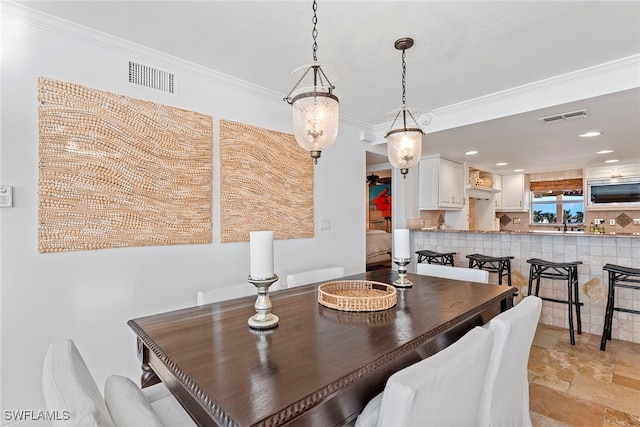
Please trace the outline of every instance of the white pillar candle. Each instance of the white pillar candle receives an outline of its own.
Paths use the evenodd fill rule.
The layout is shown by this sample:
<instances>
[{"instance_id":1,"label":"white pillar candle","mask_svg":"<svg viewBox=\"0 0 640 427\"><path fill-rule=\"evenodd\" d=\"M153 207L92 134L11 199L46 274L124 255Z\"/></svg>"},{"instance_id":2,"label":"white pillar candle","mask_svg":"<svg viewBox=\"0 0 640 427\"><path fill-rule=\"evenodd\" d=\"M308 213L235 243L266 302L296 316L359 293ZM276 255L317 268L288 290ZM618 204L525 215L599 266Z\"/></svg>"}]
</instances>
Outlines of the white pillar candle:
<instances>
[{"instance_id":1,"label":"white pillar candle","mask_svg":"<svg viewBox=\"0 0 640 427\"><path fill-rule=\"evenodd\" d=\"M250 233L250 277L256 279L266 279L274 276L273 234L273 231L254 231Z\"/></svg>"},{"instance_id":2,"label":"white pillar candle","mask_svg":"<svg viewBox=\"0 0 640 427\"><path fill-rule=\"evenodd\" d=\"M395 229L393 237L393 252L394 258L399 259L406 259L411 258L410 252L409 233L409 229Z\"/></svg>"}]
</instances>

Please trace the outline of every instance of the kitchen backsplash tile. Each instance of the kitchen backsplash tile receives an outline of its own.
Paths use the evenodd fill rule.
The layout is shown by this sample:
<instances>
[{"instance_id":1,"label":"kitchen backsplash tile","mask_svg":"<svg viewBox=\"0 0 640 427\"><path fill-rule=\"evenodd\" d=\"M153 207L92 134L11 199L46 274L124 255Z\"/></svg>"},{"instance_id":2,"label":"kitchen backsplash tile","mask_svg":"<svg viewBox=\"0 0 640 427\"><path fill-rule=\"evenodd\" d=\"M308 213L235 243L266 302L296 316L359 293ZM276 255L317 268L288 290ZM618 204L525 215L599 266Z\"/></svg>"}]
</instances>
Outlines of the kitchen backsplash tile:
<instances>
[{"instance_id":1,"label":"kitchen backsplash tile","mask_svg":"<svg viewBox=\"0 0 640 427\"><path fill-rule=\"evenodd\" d=\"M604 220L602 224L605 233L618 232L631 233L640 232L640 225L633 224L633 219L640 218L640 210L630 210L626 211L620 210L612 210L610 211L586 211L585 216L585 226L589 227L591 223L595 223L595 219L602 219ZM615 220L615 225L610 225L610 220Z\"/></svg>"},{"instance_id":2,"label":"kitchen backsplash tile","mask_svg":"<svg viewBox=\"0 0 640 427\"><path fill-rule=\"evenodd\" d=\"M634 223L634 219L640 218L640 211L632 210L626 211L616 210L610 211L586 211L584 225L577 228L584 228L588 233L590 224L595 223L595 219L602 219L602 227L605 233L640 233L640 225ZM530 220L528 212L509 212L507 213L496 213L496 218L500 219L500 230L505 231L529 231L537 227L529 224ZM614 220L616 225L610 225L610 220ZM514 221L517 217L521 222Z\"/></svg>"},{"instance_id":3,"label":"kitchen backsplash tile","mask_svg":"<svg viewBox=\"0 0 640 427\"><path fill-rule=\"evenodd\" d=\"M622 213L616 217L616 223L620 225L623 228L632 223L633 222L632 218L627 215L625 212Z\"/></svg>"}]
</instances>

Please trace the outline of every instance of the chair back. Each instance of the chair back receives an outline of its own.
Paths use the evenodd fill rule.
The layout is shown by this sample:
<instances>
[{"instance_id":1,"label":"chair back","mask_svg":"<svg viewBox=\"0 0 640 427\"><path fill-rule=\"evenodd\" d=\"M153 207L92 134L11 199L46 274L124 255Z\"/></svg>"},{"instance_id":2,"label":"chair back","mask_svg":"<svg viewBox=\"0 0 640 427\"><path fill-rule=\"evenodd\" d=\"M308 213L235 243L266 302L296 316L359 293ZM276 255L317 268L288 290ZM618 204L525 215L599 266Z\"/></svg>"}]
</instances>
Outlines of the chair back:
<instances>
[{"instance_id":1,"label":"chair back","mask_svg":"<svg viewBox=\"0 0 640 427\"><path fill-rule=\"evenodd\" d=\"M102 395L80 353L72 340L66 339L51 343L44 358L42 384L45 403L48 410L57 412L68 411L68 416L55 417L54 426L102 427L127 426L141 426L150 427L173 426L195 427L195 423L165 385L160 383L141 390L133 381L128 378L116 375L109 376L104 384L105 396Z\"/></svg>"},{"instance_id":2,"label":"chair back","mask_svg":"<svg viewBox=\"0 0 640 427\"><path fill-rule=\"evenodd\" d=\"M493 341L493 334L490 330L480 327L476 327L448 347L432 356L427 358L397 372L389 378L383 392L377 424L379 426L415 426L422 425L445 426L478 426L480 398L489 362Z\"/></svg>"},{"instance_id":3,"label":"chair back","mask_svg":"<svg viewBox=\"0 0 640 427\"><path fill-rule=\"evenodd\" d=\"M425 264L421 263L416 266L417 274L427 275L437 277L477 282L482 283L488 283L489 277L489 272L483 270L460 267L456 267L434 264Z\"/></svg>"},{"instance_id":4,"label":"chair back","mask_svg":"<svg viewBox=\"0 0 640 427\"><path fill-rule=\"evenodd\" d=\"M111 375L106 379L104 389L105 401L113 421L116 427L167 427L171 426L190 427L196 427L195 423L164 383L160 382L142 389L129 378L118 375Z\"/></svg>"},{"instance_id":5,"label":"chair back","mask_svg":"<svg viewBox=\"0 0 640 427\"><path fill-rule=\"evenodd\" d=\"M344 267L330 267L328 268L318 269L287 275L287 287L289 288L332 279L344 276Z\"/></svg>"},{"instance_id":6,"label":"chair back","mask_svg":"<svg viewBox=\"0 0 640 427\"><path fill-rule=\"evenodd\" d=\"M248 282L226 286L218 289L214 289L206 291L197 291L196 300L198 306L218 302L254 295L257 297L257 290L255 286ZM281 282L278 280L269 287L270 292L282 289Z\"/></svg>"},{"instance_id":7,"label":"chair back","mask_svg":"<svg viewBox=\"0 0 640 427\"><path fill-rule=\"evenodd\" d=\"M54 425L112 427L114 426L103 397L83 359L73 341L69 339L63 339L50 344L45 356L43 367L42 385L45 403L48 410L55 411L69 411L69 420L54 421Z\"/></svg>"},{"instance_id":8,"label":"chair back","mask_svg":"<svg viewBox=\"0 0 640 427\"><path fill-rule=\"evenodd\" d=\"M542 300L535 296L527 296L520 303L490 320L486 327L494 332L494 344L483 393L483 400L481 404L481 424L494 427L525 426L531 426L531 421L529 413L529 400L528 363L531 346L538 323L542 305Z\"/></svg>"}]
</instances>

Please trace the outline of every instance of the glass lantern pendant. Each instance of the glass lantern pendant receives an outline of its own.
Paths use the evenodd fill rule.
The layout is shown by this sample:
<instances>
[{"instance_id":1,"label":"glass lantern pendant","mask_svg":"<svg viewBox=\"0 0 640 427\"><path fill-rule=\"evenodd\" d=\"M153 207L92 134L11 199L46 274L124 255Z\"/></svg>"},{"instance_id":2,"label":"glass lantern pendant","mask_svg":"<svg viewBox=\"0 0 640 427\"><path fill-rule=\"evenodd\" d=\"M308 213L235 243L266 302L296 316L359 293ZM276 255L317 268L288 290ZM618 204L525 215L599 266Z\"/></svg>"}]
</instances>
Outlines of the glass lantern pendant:
<instances>
[{"instance_id":1,"label":"glass lantern pendant","mask_svg":"<svg viewBox=\"0 0 640 427\"><path fill-rule=\"evenodd\" d=\"M308 66L294 87L284 100L293 106L293 129L296 140L301 147L310 152L315 164L323 149L334 143L337 136L339 116L339 98L334 91L335 87L328 79L317 60L317 32L316 28L317 18L316 13L317 5L315 0L313 4L314 15L313 20L313 64ZM311 80L306 87L297 88L305 79Z\"/></svg>"},{"instance_id":2,"label":"glass lantern pendant","mask_svg":"<svg viewBox=\"0 0 640 427\"><path fill-rule=\"evenodd\" d=\"M418 128L405 128L388 131L386 136L387 142L387 152L389 160L392 166L399 169L405 179L409 169L417 164L421 157L422 143L422 138L423 132ZM405 109L402 114L409 113Z\"/></svg>"},{"instance_id":3,"label":"glass lantern pendant","mask_svg":"<svg viewBox=\"0 0 640 427\"><path fill-rule=\"evenodd\" d=\"M390 163L394 168L398 168L405 179L409 169L413 166L417 164L421 156L423 130L418 126L417 122L406 105L406 73L405 50L413 46L413 39L409 38L403 38L396 41L394 45L396 49L402 50L402 104L397 113L389 131L385 137L387 141L387 152ZM409 127L407 123L409 120Z\"/></svg>"}]
</instances>

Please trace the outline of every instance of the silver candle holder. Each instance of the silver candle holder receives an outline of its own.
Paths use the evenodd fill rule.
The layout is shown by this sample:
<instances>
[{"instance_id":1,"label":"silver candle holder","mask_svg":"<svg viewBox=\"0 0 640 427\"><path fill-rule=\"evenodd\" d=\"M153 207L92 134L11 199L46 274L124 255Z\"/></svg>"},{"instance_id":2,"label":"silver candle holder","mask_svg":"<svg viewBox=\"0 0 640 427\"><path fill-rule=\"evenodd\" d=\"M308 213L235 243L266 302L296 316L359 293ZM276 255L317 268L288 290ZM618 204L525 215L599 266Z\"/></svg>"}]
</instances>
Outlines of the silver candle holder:
<instances>
[{"instance_id":1,"label":"silver candle holder","mask_svg":"<svg viewBox=\"0 0 640 427\"><path fill-rule=\"evenodd\" d=\"M411 287L413 284L406 276L407 271L406 266L411 262L411 258L393 258L393 262L398 265L398 269L399 277L393 283L394 286L401 288Z\"/></svg>"},{"instance_id":2,"label":"silver candle holder","mask_svg":"<svg viewBox=\"0 0 640 427\"><path fill-rule=\"evenodd\" d=\"M269 295L269 287L278 280L278 275L273 276L265 279L255 279L250 276L248 278L249 283L253 284L257 288L258 296L255 305L256 314L248 319L248 324L250 328L259 329L268 329L273 328L278 325L279 317L271 313L272 305Z\"/></svg>"}]
</instances>

